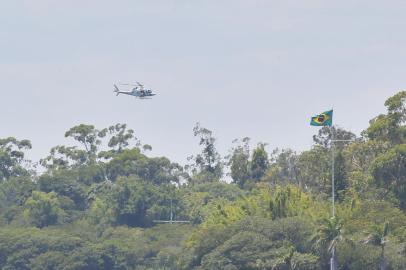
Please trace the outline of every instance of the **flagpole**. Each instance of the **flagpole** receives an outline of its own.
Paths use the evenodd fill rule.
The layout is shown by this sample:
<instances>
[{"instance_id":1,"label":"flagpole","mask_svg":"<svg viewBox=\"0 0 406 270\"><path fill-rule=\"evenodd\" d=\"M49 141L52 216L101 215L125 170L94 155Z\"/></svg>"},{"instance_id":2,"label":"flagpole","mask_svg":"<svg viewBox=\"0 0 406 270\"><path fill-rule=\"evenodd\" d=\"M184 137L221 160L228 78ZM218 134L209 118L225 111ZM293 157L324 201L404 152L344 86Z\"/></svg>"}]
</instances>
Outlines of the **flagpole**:
<instances>
[{"instance_id":1,"label":"flagpole","mask_svg":"<svg viewBox=\"0 0 406 270\"><path fill-rule=\"evenodd\" d=\"M335 140L334 127L333 125L330 126L331 138L331 143L330 148L331 146L332 164L332 168L331 166L332 172L332 218L335 219L335 150L334 145L337 140ZM332 251L332 255L330 261L330 269L332 270L336 270L335 259L335 247L333 247Z\"/></svg>"},{"instance_id":2,"label":"flagpole","mask_svg":"<svg viewBox=\"0 0 406 270\"><path fill-rule=\"evenodd\" d=\"M334 145L335 139L334 132L334 128L333 123L330 127L331 137L331 145L332 165L332 217L334 220L335 216L335 156ZM330 262L330 268L331 270L335 270L335 247L333 247L332 254Z\"/></svg>"},{"instance_id":3,"label":"flagpole","mask_svg":"<svg viewBox=\"0 0 406 270\"><path fill-rule=\"evenodd\" d=\"M331 142L332 162L332 217L334 220L335 216L335 150L334 146L335 142L349 142L353 140L344 140L337 139L339 140L334 139L334 130L332 125L330 128L332 136ZM335 247L333 247L332 251L332 255L330 261L330 270L336 270L335 257Z\"/></svg>"},{"instance_id":4,"label":"flagpole","mask_svg":"<svg viewBox=\"0 0 406 270\"><path fill-rule=\"evenodd\" d=\"M316 126L330 126L330 131L331 135L330 139L331 159L331 168L332 174L331 179L332 189L331 187L332 195L332 219L335 219L335 148L334 146L335 142L349 142L354 140L352 139L348 140L344 139L335 139L334 127L332 123L333 112L333 108L329 111L321 114L317 116L311 118L311 125ZM330 270L336 270L335 257L335 246L332 250L332 255L330 259ZM329 116L326 121L325 117L326 115Z\"/></svg>"},{"instance_id":5,"label":"flagpole","mask_svg":"<svg viewBox=\"0 0 406 270\"><path fill-rule=\"evenodd\" d=\"M335 159L334 142L335 142L334 135L334 130L332 125L330 128L330 129L332 136L331 144L332 160L332 217L335 218Z\"/></svg>"}]
</instances>

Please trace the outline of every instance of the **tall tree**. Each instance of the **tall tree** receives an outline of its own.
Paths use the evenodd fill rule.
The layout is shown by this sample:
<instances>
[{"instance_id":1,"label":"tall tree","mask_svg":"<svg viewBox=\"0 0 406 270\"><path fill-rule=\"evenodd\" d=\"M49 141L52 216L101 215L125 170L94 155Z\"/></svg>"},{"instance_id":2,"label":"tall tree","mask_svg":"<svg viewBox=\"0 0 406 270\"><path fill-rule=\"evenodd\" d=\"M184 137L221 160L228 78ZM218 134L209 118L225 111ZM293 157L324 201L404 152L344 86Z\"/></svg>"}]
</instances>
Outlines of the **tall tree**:
<instances>
[{"instance_id":1,"label":"tall tree","mask_svg":"<svg viewBox=\"0 0 406 270\"><path fill-rule=\"evenodd\" d=\"M406 129L405 125L406 119L406 91L402 91L386 100L385 105L389 113L380 115L370 121L370 125L364 133L369 139L378 140L388 141L394 144L399 144L406 141Z\"/></svg>"},{"instance_id":2,"label":"tall tree","mask_svg":"<svg viewBox=\"0 0 406 270\"><path fill-rule=\"evenodd\" d=\"M105 164L106 173L108 180L115 181L120 176L125 176L136 175L142 179L147 180L157 185L171 183L169 182L179 183L182 178L186 178L182 168L178 163L173 163L168 159L164 157L158 157L150 158L143 154L139 148L134 148L132 149L126 149L121 153L114 156L109 162Z\"/></svg>"},{"instance_id":3,"label":"tall tree","mask_svg":"<svg viewBox=\"0 0 406 270\"><path fill-rule=\"evenodd\" d=\"M234 183L243 188L246 182L250 177L250 159L249 138L245 136L242 140L239 145L233 148L229 157L228 164L230 166L231 174ZM234 140L234 143L239 142L236 140Z\"/></svg>"},{"instance_id":4,"label":"tall tree","mask_svg":"<svg viewBox=\"0 0 406 270\"><path fill-rule=\"evenodd\" d=\"M4 139L0 139L0 180L5 180L12 176L16 176L27 175L28 171L23 167L24 157L25 155L24 151L32 148L31 142L28 140L18 140L13 137L9 137Z\"/></svg>"},{"instance_id":5,"label":"tall tree","mask_svg":"<svg viewBox=\"0 0 406 270\"><path fill-rule=\"evenodd\" d=\"M310 150L303 152L299 155L297 164L298 168L298 172L297 177L300 178L303 186L307 190L311 190L317 192L326 192L331 186L331 155L329 150L321 146L317 145Z\"/></svg>"},{"instance_id":6,"label":"tall tree","mask_svg":"<svg viewBox=\"0 0 406 270\"><path fill-rule=\"evenodd\" d=\"M258 143L257 147L253 150L253 152L251 162L251 175L254 180L259 181L266 173L269 167L268 153L265 149L266 144L262 143Z\"/></svg>"},{"instance_id":7,"label":"tall tree","mask_svg":"<svg viewBox=\"0 0 406 270\"><path fill-rule=\"evenodd\" d=\"M112 148L117 148L114 150L120 153L121 153L125 147L129 146L129 140L133 139L137 140L134 136L134 130L130 129L127 129L127 128L126 124L121 124L119 123L117 124L109 127L108 130L111 135L112 135L108 143L108 146Z\"/></svg>"},{"instance_id":8,"label":"tall tree","mask_svg":"<svg viewBox=\"0 0 406 270\"><path fill-rule=\"evenodd\" d=\"M92 125L82 124L75 126L70 129L65 133L65 137L71 137L84 146L87 154L87 162L94 163L96 159L96 155L98 148L101 143L100 139L106 136L107 130L108 129L98 130Z\"/></svg>"},{"instance_id":9,"label":"tall tree","mask_svg":"<svg viewBox=\"0 0 406 270\"><path fill-rule=\"evenodd\" d=\"M335 126L329 127L326 126L320 129L319 128L318 134L313 136L313 140L316 145L319 145L326 148L330 146L331 140L353 140L357 139L355 134L351 132ZM342 142L337 146L341 147L346 145L350 143L351 142Z\"/></svg>"},{"instance_id":10,"label":"tall tree","mask_svg":"<svg viewBox=\"0 0 406 270\"><path fill-rule=\"evenodd\" d=\"M293 150L289 149L282 149L280 152L279 149L275 149L271 155L271 161L270 168L268 172L266 177L269 182L276 184L278 183L283 184L290 183L298 185L299 187L303 187L303 183L302 178L300 174L300 170L299 161L300 155L296 154Z\"/></svg>"},{"instance_id":11,"label":"tall tree","mask_svg":"<svg viewBox=\"0 0 406 270\"><path fill-rule=\"evenodd\" d=\"M40 160L41 165L48 169L65 169L69 168L73 166L78 166L85 165L88 160L88 154L85 150L79 149L75 146L71 147L67 146L56 146L50 149L50 153L48 156Z\"/></svg>"},{"instance_id":12,"label":"tall tree","mask_svg":"<svg viewBox=\"0 0 406 270\"><path fill-rule=\"evenodd\" d=\"M212 131L206 128L202 127L198 122L193 129L194 136L200 138L199 144L202 148L202 152L194 156L187 158L194 161L193 168L193 172L195 175L195 179L199 179L196 181L218 181L222 177L223 173L223 166L220 155L217 151L215 145L216 139L213 135Z\"/></svg>"}]
</instances>

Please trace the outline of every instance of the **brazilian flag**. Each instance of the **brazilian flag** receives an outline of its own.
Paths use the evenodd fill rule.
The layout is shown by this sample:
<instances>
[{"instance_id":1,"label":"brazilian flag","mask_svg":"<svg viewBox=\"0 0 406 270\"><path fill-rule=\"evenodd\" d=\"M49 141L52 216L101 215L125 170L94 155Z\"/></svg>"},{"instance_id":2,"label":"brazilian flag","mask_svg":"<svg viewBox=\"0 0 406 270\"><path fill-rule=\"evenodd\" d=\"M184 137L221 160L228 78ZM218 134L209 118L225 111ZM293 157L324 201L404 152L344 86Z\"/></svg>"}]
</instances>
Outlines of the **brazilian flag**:
<instances>
[{"instance_id":1,"label":"brazilian flag","mask_svg":"<svg viewBox=\"0 0 406 270\"><path fill-rule=\"evenodd\" d=\"M333 112L333 110L331 110L322 113L311 118L311 122L310 125L315 126L332 126Z\"/></svg>"}]
</instances>

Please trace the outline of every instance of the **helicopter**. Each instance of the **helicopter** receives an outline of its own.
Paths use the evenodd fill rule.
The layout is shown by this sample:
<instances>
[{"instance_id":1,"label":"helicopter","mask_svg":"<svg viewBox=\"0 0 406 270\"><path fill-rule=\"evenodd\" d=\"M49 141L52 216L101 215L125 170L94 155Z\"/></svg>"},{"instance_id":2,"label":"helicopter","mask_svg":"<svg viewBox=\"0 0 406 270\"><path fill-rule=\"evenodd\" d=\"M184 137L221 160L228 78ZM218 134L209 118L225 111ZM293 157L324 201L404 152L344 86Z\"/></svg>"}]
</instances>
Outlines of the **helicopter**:
<instances>
[{"instance_id":1,"label":"helicopter","mask_svg":"<svg viewBox=\"0 0 406 270\"><path fill-rule=\"evenodd\" d=\"M151 97L157 95L153 93L151 89L145 89L143 84L136 82L136 84L119 84L121 85L125 85L134 86L131 91L120 91L120 90L115 83L114 86L114 91L116 94L117 97L120 94L124 94L133 96L137 98L144 99L148 99Z\"/></svg>"}]
</instances>

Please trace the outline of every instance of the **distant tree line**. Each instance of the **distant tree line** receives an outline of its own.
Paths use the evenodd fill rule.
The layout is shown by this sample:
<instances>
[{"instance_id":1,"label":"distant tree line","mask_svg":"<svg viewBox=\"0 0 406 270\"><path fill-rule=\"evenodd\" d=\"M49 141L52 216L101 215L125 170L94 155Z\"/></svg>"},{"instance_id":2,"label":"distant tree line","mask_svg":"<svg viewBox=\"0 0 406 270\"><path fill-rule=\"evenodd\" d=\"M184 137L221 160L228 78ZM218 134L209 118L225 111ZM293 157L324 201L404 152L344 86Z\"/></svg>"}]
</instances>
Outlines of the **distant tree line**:
<instances>
[{"instance_id":1,"label":"distant tree line","mask_svg":"<svg viewBox=\"0 0 406 270\"><path fill-rule=\"evenodd\" d=\"M387 112L374 118L359 136L339 127L323 127L314 135L311 149L298 153L290 149L274 149L268 152L269 145L263 142L253 146L249 137L234 140L227 155L221 156L216 147L217 141L213 132L199 123L192 129L201 151L188 157L188 164L183 166L164 157L149 157L150 145L141 143L134 130L121 123L100 129L88 124L81 124L71 128L63 135L74 144L54 146L38 165L26 159L26 154L33 146L29 140L11 137L0 139L0 269L138 269L252 270L329 269L332 255L337 269L406 269L406 106L406 91L401 91L385 101ZM333 138L346 141L335 143L335 189L337 201L336 217L331 219L331 142ZM153 220L169 220L172 215L172 220L188 220L186 224L157 224ZM231 179L230 183L224 181L225 177Z\"/></svg>"}]
</instances>

